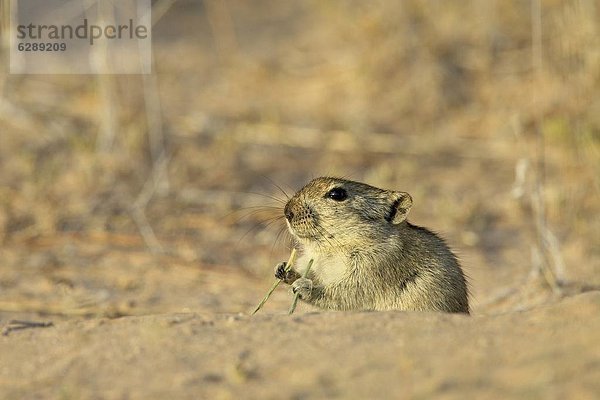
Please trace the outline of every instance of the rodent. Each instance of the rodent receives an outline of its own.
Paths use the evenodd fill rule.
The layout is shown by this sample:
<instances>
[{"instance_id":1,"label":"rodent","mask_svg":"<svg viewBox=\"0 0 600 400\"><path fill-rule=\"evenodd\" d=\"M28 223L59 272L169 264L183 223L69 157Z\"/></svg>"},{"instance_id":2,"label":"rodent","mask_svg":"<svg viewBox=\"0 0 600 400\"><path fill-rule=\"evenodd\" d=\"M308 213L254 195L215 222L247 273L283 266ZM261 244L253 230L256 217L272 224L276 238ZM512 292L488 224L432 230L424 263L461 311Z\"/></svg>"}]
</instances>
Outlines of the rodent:
<instances>
[{"instance_id":1,"label":"rodent","mask_svg":"<svg viewBox=\"0 0 600 400\"><path fill-rule=\"evenodd\" d=\"M367 184L338 178L322 177L312 180L290 198L283 209L287 225L301 254L297 262L286 273L285 262L276 265L275 276L290 285L303 301L324 309L337 310L382 310L437 311L455 313L469 313L467 281L457 258L442 238L428 229L411 224L406 218L413 203L411 196L405 192L380 189ZM313 262L306 278L302 277L311 258Z\"/></svg>"}]
</instances>

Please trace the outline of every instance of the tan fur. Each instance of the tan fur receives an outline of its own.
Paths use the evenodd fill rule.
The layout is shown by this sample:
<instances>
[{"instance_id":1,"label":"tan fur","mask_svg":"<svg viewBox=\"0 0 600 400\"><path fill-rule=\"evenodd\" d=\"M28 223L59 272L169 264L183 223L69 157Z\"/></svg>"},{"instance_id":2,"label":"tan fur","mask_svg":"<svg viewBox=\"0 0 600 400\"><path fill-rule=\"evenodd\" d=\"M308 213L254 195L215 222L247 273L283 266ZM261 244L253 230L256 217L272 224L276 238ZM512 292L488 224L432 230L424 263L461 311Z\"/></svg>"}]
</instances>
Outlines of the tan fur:
<instances>
[{"instance_id":1,"label":"tan fur","mask_svg":"<svg viewBox=\"0 0 600 400\"><path fill-rule=\"evenodd\" d=\"M465 278L456 258L441 238L429 230L411 224L405 219L412 205L412 198L407 193L380 189L361 183L342 179L322 177L313 180L293 196L286 205L285 212L289 229L303 253L296 264L297 268L286 280L300 292L302 300L325 309L342 310L409 310L420 311L469 312L467 287ZM344 190L348 197L343 200L335 200L328 195L333 188ZM308 275L309 280L300 278L310 259L315 259Z\"/></svg>"}]
</instances>

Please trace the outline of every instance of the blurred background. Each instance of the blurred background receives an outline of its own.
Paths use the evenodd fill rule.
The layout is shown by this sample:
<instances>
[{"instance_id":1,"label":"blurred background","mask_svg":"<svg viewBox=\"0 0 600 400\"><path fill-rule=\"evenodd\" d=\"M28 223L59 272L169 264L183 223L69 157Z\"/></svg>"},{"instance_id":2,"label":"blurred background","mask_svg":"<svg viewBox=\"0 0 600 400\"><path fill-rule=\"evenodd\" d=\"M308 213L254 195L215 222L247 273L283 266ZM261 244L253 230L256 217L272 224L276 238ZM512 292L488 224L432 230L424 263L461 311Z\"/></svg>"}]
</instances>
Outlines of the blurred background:
<instances>
[{"instance_id":1,"label":"blurred background","mask_svg":"<svg viewBox=\"0 0 600 400\"><path fill-rule=\"evenodd\" d=\"M31 315L76 316L111 316L186 311L213 312L246 312L259 301L271 283L274 263L288 258L290 246L276 209L285 197L278 187L291 194L316 175L336 175L410 193L415 201L409 220L443 234L458 254L470 279L473 313L491 313L535 306L568 292L600 284L600 8L595 0L502 1L391 1L153 0L153 75L8 75L8 35L2 35L0 96L0 319ZM291 296L282 288L265 307L265 312L285 312ZM8 1L2 0L2 33L8 30Z\"/></svg>"}]
</instances>

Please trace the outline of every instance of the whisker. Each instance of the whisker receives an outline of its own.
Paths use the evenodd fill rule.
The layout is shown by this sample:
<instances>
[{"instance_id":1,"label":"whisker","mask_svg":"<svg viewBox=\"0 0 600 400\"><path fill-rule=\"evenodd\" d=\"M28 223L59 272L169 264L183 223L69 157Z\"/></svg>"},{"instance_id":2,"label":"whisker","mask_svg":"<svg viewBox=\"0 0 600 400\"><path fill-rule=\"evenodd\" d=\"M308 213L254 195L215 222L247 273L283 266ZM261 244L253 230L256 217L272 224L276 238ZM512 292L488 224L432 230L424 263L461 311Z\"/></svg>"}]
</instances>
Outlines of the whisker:
<instances>
[{"instance_id":1,"label":"whisker","mask_svg":"<svg viewBox=\"0 0 600 400\"><path fill-rule=\"evenodd\" d=\"M246 231L238 241L238 244L248 235L253 232L255 232L259 229L265 229L269 227L271 225L279 220L285 218L282 216L276 216L259 222Z\"/></svg>"},{"instance_id":2,"label":"whisker","mask_svg":"<svg viewBox=\"0 0 600 400\"><path fill-rule=\"evenodd\" d=\"M284 224L279 230L276 236L272 246L271 249L271 257L273 256L275 248L279 240L282 236L283 233L287 231L287 228Z\"/></svg>"},{"instance_id":3,"label":"whisker","mask_svg":"<svg viewBox=\"0 0 600 400\"><path fill-rule=\"evenodd\" d=\"M263 205L259 206L255 206L241 207L240 210L251 209L274 209L279 210L283 209L279 206L268 206Z\"/></svg>"},{"instance_id":4,"label":"whisker","mask_svg":"<svg viewBox=\"0 0 600 400\"><path fill-rule=\"evenodd\" d=\"M283 211L281 207L271 206L254 206L250 207L246 207L241 209L235 210L227 214L224 218L231 217L237 217L236 222L258 215L272 216L277 215L283 215Z\"/></svg>"},{"instance_id":5,"label":"whisker","mask_svg":"<svg viewBox=\"0 0 600 400\"><path fill-rule=\"evenodd\" d=\"M269 219L267 223L265 224L264 225L265 230L267 228L274 223L279 221L280 220L284 218L282 217L278 217L280 216Z\"/></svg>"},{"instance_id":6,"label":"whisker","mask_svg":"<svg viewBox=\"0 0 600 400\"><path fill-rule=\"evenodd\" d=\"M247 219L251 217L265 215L263 216L269 217L282 216L279 209L272 210L266 209L255 209L257 210L252 210L245 212L242 216L241 214L240 219Z\"/></svg>"},{"instance_id":7,"label":"whisker","mask_svg":"<svg viewBox=\"0 0 600 400\"><path fill-rule=\"evenodd\" d=\"M266 176L262 176L266 179L280 191L285 197L288 201L290 198L290 197L284 189L283 191L283 188L270 178Z\"/></svg>"},{"instance_id":8,"label":"whisker","mask_svg":"<svg viewBox=\"0 0 600 400\"><path fill-rule=\"evenodd\" d=\"M330 234L330 232L324 227L315 224L315 228L327 242L333 248L341 248L342 246L341 242L339 242L335 236Z\"/></svg>"},{"instance_id":9,"label":"whisker","mask_svg":"<svg viewBox=\"0 0 600 400\"><path fill-rule=\"evenodd\" d=\"M242 208L230 211L222 216L224 219L235 218L243 219L252 213L259 213L260 211L264 211L265 213L270 212L274 212L279 209L276 207L273 209L269 209L262 207L256 207L255 209L250 211L250 208Z\"/></svg>"},{"instance_id":10,"label":"whisker","mask_svg":"<svg viewBox=\"0 0 600 400\"><path fill-rule=\"evenodd\" d=\"M281 204L285 204L287 201L287 199L282 199L277 197L273 195L263 193L251 192L244 192L246 193L255 195L263 197L268 198L277 202Z\"/></svg>"}]
</instances>

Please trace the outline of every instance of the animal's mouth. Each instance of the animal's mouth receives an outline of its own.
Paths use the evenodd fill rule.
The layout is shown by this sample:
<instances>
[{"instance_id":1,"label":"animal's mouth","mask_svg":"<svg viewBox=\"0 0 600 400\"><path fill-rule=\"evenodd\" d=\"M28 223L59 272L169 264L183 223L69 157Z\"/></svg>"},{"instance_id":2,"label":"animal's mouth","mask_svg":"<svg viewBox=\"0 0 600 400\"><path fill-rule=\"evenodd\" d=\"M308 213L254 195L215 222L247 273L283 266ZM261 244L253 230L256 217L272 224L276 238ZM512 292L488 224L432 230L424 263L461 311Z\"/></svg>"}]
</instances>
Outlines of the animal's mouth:
<instances>
[{"instance_id":1,"label":"animal's mouth","mask_svg":"<svg viewBox=\"0 0 600 400\"><path fill-rule=\"evenodd\" d=\"M294 228L290 222L286 220L287 226L290 233L295 237L299 239L309 240L310 241L314 241L318 239L317 234L316 236L313 232L309 232L301 231L297 228Z\"/></svg>"},{"instance_id":2,"label":"animal's mouth","mask_svg":"<svg viewBox=\"0 0 600 400\"><path fill-rule=\"evenodd\" d=\"M325 240L327 241L334 238L334 236L328 233L323 229L316 226L304 225L294 227L289 221L285 221L287 222L288 229L293 236L298 239L302 241L315 242L321 242Z\"/></svg>"}]
</instances>

